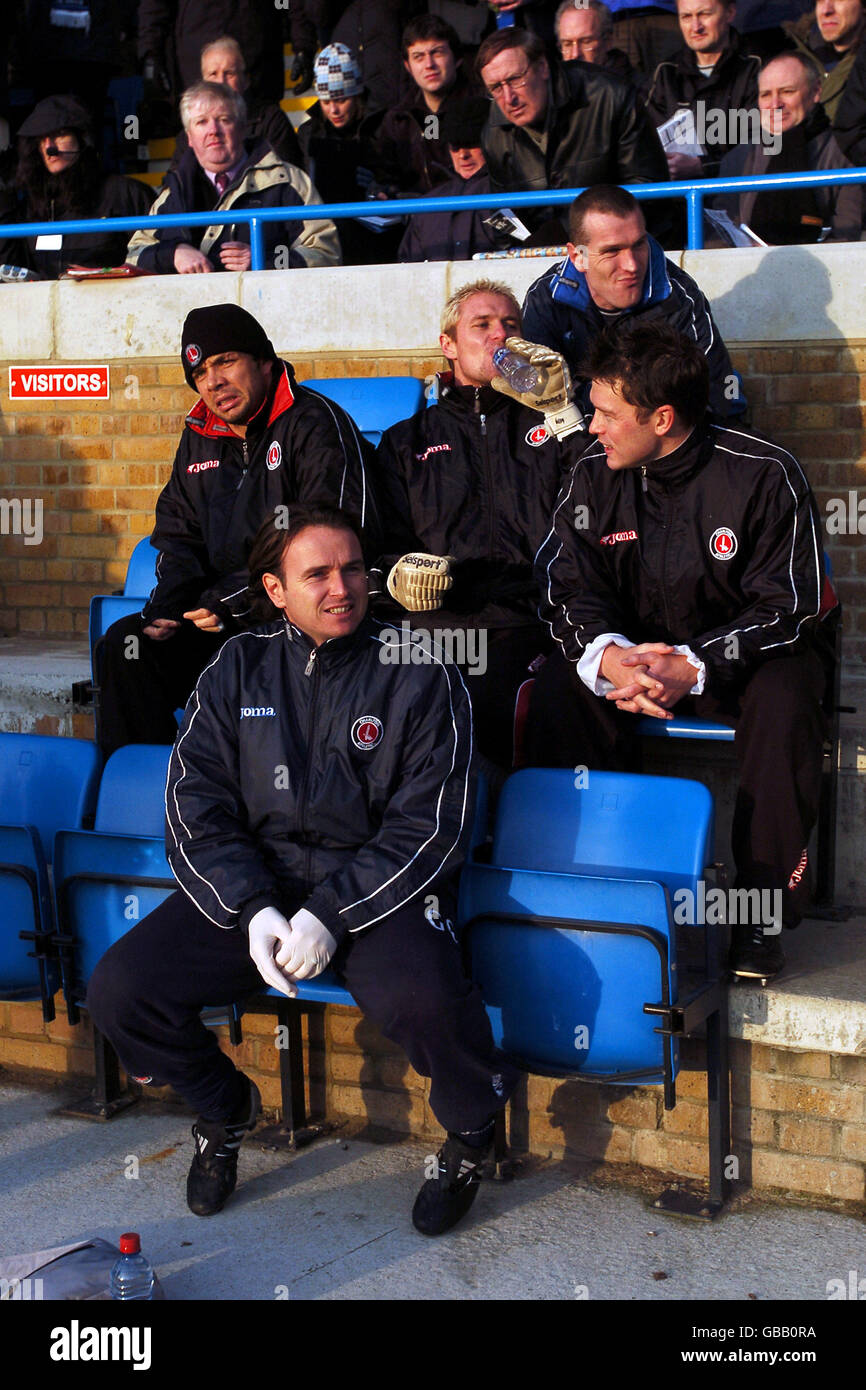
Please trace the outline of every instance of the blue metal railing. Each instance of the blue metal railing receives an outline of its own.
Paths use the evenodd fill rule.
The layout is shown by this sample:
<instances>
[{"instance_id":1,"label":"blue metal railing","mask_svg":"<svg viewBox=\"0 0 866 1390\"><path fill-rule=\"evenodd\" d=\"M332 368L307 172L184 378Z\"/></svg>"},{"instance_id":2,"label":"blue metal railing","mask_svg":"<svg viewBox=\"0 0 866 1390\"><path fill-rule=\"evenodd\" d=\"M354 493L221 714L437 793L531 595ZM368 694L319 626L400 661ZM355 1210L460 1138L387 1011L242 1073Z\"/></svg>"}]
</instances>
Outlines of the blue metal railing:
<instances>
[{"instance_id":1,"label":"blue metal railing","mask_svg":"<svg viewBox=\"0 0 866 1390\"><path fill-rule=\"evenodd\" d=\"M570 203L584 189L572 188L462 196L412 198L251 209L233 208L219 211L86 219L0 225L0 235L7 238L45 234L85 234L100 231L135 231L145 227L203 227L228 224L247 224L250 230L251 270L264 270L263 224L269 223L370 216L401 216L407 214L491 209L506 206L514 210L534 206L557 206ZM629 189L640 201L684 197L687 205L687 250L703 249L703 198L721 194L866 183L866 168L860 167L776 175L629 185Z\"/></svg>"}]
</instances>

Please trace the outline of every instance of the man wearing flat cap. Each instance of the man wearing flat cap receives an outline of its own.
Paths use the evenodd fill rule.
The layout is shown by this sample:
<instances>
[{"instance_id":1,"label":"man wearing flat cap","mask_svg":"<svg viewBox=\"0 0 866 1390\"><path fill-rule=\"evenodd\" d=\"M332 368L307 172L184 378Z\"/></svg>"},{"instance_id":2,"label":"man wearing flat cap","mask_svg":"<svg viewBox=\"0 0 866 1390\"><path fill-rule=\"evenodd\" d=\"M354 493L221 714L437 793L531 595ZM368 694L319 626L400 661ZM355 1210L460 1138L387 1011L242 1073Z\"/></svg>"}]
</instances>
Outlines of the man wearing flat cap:
<instances>
[{"instance_id":1,"label":"man wearing flat cap","mask_svg":"<svg viewBox=\"0 0 866 1390\"><path fill-rule=\"evenodd\" d=\"M339 506L357 517L366 546L373 555L378 543L378 520L368 472L370 449L347 414L331 401L297 383L290 363L280 360L259 322L239 306L224 304L195 309L186 316L182 337L182 364L188 385L201 396L186 419L171 474L157 502L152 544L158 551L157 582L140 615L118 621L107 631L100 656L98 738L105 756L126 743L172 743L177 732L173 711L184 705L200 673L225 639L242 628L248 616L247 561L254 537L266 516L288 525L288 507L297 503Z\"/></svg>"}]
</instances>

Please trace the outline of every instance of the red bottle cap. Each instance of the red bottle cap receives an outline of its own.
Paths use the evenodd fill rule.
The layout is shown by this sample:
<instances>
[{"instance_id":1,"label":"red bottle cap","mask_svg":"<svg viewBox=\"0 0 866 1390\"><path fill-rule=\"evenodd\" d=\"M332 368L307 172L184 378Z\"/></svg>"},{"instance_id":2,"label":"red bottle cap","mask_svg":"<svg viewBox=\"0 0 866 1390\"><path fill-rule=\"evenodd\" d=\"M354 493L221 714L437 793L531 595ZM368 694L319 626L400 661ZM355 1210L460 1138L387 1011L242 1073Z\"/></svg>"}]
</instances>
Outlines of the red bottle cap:
<instances>
[{"instance_id":1,"label":"red bottle cap","mask_svg":"<svg viewBox=\"0 0 866 1390\"><path fill-rule=\"evenodd\" d=\"M138 1233L132 1232L121 1235L119 1243L120 1254L140 1253L140 1238Z\"/></svg>"}]
</instances>

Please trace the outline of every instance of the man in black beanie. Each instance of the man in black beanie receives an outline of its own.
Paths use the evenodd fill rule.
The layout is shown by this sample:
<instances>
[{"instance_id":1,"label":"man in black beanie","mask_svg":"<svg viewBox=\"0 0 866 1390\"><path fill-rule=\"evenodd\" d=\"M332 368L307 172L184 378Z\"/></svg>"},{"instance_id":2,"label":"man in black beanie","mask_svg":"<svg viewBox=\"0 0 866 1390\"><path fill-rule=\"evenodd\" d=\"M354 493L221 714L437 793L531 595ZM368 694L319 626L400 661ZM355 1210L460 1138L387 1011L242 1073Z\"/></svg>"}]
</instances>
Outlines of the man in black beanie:
<instances>
[{"instance_id":1,"label":"man in black beanie","mask_svg":"<svg viewBox=\"0 0 866 1390\"><path fill-rule=\"evenodd\" d=\"M377 514L367 469L371 451L349 416L334 403L297 383L290 363L280 360L260 324L240 306L225 304L196 309L187 314L182 333L182 363L187 382L201 397L187 417L170 477L158 500L152 543L158 551L157 582L141 613L113 624L106 634L97 658L100 693L97 736L105 757L127 743L172 743L176 733L174 710L184 705L199 675L225 639L241 629L248 617L247 560L254 537L266 515L287 526L289 505L299 503L338 506L356 515L371 556L379 543Z\"/></svg>"}]
</instances>

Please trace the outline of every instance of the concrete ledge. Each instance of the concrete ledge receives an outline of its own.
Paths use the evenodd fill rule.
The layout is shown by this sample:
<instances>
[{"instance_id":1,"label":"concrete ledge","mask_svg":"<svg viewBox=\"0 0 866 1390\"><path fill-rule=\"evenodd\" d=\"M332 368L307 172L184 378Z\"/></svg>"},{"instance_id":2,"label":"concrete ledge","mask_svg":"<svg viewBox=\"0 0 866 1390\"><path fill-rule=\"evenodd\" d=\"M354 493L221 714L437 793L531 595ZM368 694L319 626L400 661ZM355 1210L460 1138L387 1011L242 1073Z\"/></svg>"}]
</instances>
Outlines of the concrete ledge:
<instances>
[{"instance_id":1,"label":"concrete ledge","mask_svg":"<svg viewBox=\"0 0 866 1390\"><path fill-rule=\"evenodd\" d=\"M860 915L838 925L806 919L796 931L783 931L782 946L787 962L784 974L769 988L733 986L729 1000L729 1036L789 1050L817 1052L866 1057L866 917Z\"/></svg>"},{"instance_id":2,"label":"concrete ledge","mask_svg":"<svg viewBox=\"0 0 866 1390\"><path fill-rule=\"evenodd\" d=\"M74 682L90 680L89 644L86 639L46 641L21 636L0 640L0 730L92 737L92 720L89 715L76 716L76 720L86 721L84 729L73 723L72 686Z\"/></svg>"},{"instance_id":3,"label":"concrete ledge","mask_svg":"<svg viewBox=\"0 0 866 1390\"><path fill-rule=\"evenodd\" d=\"M24 284L6 289L0 331L0 358L9 361L103 361L166 356L177 351L183 319L192 307L222 302L240 303L261 319L279 351L297 355L327 352L433 353L438 349L439 315L446 297L459 286L482 275L507 282L521 300L528 286L553 263L545 257L509 261L501 260L260 272L198 276L155 276L127 282ZM712 302L718 325L729 344L853 340L863 337L862 286L866 269L866 243L840 245L670 253L670 258L692 274Z\"/></svg>"}]
</instances>

